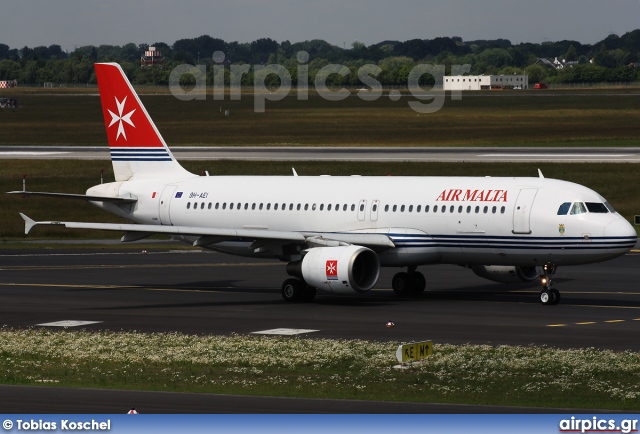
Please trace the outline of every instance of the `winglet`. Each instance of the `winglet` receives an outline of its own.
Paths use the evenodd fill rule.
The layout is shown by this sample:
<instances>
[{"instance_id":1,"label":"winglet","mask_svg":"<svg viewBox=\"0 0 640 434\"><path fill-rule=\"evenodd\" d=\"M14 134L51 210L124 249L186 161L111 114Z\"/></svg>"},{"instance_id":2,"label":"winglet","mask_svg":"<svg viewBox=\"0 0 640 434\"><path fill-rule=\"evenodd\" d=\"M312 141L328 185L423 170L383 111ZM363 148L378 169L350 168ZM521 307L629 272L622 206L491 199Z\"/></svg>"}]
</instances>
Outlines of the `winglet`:
<instances>
[{"instance_id":1,"label":"winglet","mask_svg":"<svg viewBox=\"0 0 640 434\"><path fill-rule=\"evenodd\" d=\"M540 178L544 178L544 176L539 168L538 169L538 173Z\"/></svg>"},{"instance_id":2,"label":"winglet","mask_svg":"<svg viewBox=\"0 0 640 434\"><path fill-rule=\"evenodd\" d=\"M24 214L23 213L19 213L25 222L25 234L28 234L33 227L38 223Z\"/></svg>"},{"instance_id":3,"label":"winglet","mask_svg":"<svg viewBox=\"0 0 640 434\"><path fill-rule=\"evenodd\" d=\"M292 167L293 175L295 177L299 176L298 175L295 169L295 168Z\"/></svg>"}]
</instances>

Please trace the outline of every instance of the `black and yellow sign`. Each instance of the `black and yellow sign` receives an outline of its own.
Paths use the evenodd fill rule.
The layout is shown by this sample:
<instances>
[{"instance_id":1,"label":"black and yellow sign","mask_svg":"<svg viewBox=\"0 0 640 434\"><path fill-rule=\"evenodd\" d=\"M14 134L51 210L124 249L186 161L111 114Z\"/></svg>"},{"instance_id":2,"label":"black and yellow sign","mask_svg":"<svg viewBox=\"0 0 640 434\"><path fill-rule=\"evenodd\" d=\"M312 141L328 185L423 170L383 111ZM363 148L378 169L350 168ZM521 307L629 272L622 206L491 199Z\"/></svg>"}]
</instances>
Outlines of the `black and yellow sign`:
<instances>
[{"instance_id":1,"label":"black and yellow sign","mask_svg":"<svg viewBox=\"0 0 640 434\"><path fill-rule=\"evenodd\" d=\"M424 341L420 342L416 342L400 345L397 350L396 353L397 360L401 363L413 362L421 360L426 358L432 355L433 350L433 346L432 341Z\"/></svg>"}]
</instances>

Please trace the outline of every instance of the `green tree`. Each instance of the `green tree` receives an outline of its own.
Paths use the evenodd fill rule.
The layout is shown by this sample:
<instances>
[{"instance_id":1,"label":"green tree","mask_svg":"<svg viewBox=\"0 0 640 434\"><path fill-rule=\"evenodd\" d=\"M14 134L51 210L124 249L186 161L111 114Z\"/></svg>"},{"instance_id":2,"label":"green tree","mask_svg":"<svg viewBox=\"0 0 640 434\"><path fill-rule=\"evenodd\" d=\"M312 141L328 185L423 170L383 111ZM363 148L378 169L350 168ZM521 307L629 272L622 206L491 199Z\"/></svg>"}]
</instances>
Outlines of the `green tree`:
<instances>
[{"instance_id":1,"label":"green tree","mask_svg":"<svg viewBox=\"0 0 640 434\"><path fill-rule=\"evenodd\" d=\"M572 61L577 61L578 57L577 52L573 44L571 44L565 55L565 59L567 62Z\"/></svg>"}]
</instances>

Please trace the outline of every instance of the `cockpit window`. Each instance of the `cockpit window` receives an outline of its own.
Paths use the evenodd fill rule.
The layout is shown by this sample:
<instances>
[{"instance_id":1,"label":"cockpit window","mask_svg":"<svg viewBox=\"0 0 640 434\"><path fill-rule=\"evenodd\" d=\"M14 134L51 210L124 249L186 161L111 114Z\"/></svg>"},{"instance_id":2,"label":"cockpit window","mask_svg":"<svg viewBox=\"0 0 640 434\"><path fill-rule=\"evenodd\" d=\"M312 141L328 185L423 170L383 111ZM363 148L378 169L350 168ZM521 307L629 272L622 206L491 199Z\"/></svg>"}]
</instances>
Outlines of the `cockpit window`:
<instances>
[{"instance_id":1,"label":"cockpit window","mask_svg":"<svg viewBox=\"0 0 640 434\"><path fill-rule=\"evenodd\" d=\"M607 202L604 203L604 204L611 213L616 213L615 209Z\"/></svg>"},{"instance_id":2,"label":"cockpit window","mask_svg":"<svg viewBox=\"0 0 640 434\"><path fill-rule=\"evenodd\" d=\"M568 202L561 204L558 210L557 215L566 215L568 212L571 206L571 203L569 202Z\"/></svg>"},{"instance_id":3,"label":"cockpit window","mask_svg":"<svg viewBox=\"0 0 640 434\"><path fill-rule=\"evenodd\" d=\"M573 206L570 213L572 215L585 213L587 212L587 208L585 207L584 203L580 202L576 202Z\"/></svg>"},{"instance_id":4,"label":"cockpit window","mask_svg":"<svg viewBox=\"0 0 640 434\"><path fill-rule=\"evenodd\" d=\"M593 203L587 202L586 204L587 208L590 213L608 213L609 211L605 204L601 203Z\"/></svg>"}]
</instances>

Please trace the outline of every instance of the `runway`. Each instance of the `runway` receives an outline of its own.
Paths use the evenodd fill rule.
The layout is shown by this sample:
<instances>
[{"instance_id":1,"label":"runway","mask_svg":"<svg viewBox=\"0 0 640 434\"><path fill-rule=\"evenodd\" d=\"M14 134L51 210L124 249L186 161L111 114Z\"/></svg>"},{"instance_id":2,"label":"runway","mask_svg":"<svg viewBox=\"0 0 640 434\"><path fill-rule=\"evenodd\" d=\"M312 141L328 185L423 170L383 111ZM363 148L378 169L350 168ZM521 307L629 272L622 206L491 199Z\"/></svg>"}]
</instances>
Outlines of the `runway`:
<instances>
[{"instance_id":1,"label":"runway","mask_svg":"<svg viewBox=\"0 0 640 434\"><path fill-rule=\"evenodd\" d=\"M172 147L172 151L178 160L228 160L251 161L358 161L403 162L407 161L428 162L559 162L569 163L590 162L625 162L640 163L640 147L624 148L578 148L566 147L556 148L524 147L395 147L384 148L375 147ZM64 159L109 160L110 156L107 146L102 147L36 146L8 146L0 148L0 159Z\"/></svg>"},{"instance_id":2,"label":"runway","mask_svg":"<svg viewBox=\"0 0 640 434\"><path fill-rule=\"evenodd\" d=\"M286 276L284 264L274 261L254 260L201 251L179 251L150 247L119 252L106 243L102 249L0 250L0 314L3 326L17 328L66 326L70 329L159 332L225 335L233 333L244 334L285 329L304 338L362 339L397 342L430 339L435 343L510 345L543 345L562 348L592 347L616 350L640 350L640 293L637 282L640 249L605 264L560 268L555 279L564 299L558 306L543 306L538 301L538 284L507 286L486 281L457 266L434 266L420 267L427 277L428 289L420 298L398 299L391 290L389 282L396 269L384 269L378 285L367 294L350 296L318 295L312 303L293 304L282 301L279 287ZM133 405L144 413L508 413L567 412L561 409L481 406L229 396L222 395L8 386L0 386L0 397L5 413L121 413ZM394 328L386 327L387 320L396 323Z\"/></svg>"},{"instance_id":3,"label":"runway","mask_svg":"<svg viewBox=\"0 0 640 434\"><path fill-rule=\"evenodd\" d=\"M487 281L458 266L444 265L420 267L427 278L427 291L416 299L398 299L390 288L390 279L397 269L384 269L376 287L368 293L351 296L318 295L313 303L291 304L283 301L280 294L281 282L287 278L284 264L276 261L253 260L206 252L138 251L104 251L0 251L0 313L3 324L9 327L31 327L54 322L71 320L96 322L82 327L87 329L134 330L147 332L176 331L186 333L226 335L232 333L247 334L280 328L314 330L302 335L312 338L366 339L400 342L431 339L436 343L474 344L545 345L562 348L591 347L616 350L640 350L640 292L636 281L640 255L637 251L604 264L559 268L555 281L563 300L559 306L543 306L538 301L538 283L508 286ZM395 327L385 328L386 321L394 321Z\"/></svg>"}]
</instances>

